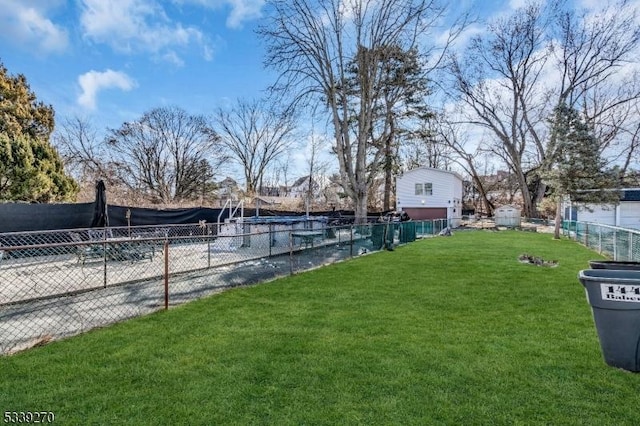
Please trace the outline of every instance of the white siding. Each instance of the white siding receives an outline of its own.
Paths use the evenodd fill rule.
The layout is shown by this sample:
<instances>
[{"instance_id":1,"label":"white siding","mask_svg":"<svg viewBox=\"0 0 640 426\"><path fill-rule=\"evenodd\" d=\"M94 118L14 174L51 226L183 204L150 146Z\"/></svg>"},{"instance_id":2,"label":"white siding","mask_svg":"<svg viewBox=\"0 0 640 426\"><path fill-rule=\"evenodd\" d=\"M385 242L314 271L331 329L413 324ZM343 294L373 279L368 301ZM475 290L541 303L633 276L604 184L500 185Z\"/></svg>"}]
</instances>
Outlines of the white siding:
<instances>
[{"instance_id":1,"label":"white siding","mask_svg":"<svg viewBox=\"0 0 640 426\"><path fill-rule=\"evenodd\" d=\"M614 205L588 205L588 209L583 205L578 206L577 220L584 222L592 222L607 225L616 226L616 210Z\"/></svg>"},{"instance_id":2,"label":"white siding","mask_svg":"<svg viewBox=\"0 0 640 426\"><path fill-rule=\"evenodd\" d=\"M396 197L398 211L404 207L452 207L454 204L454 200L462 200L462 180L457 176L450 172L427 168L419 168L410 171L398 177L396 182L397 192ZM415 195L415 183L431 183L433 188L432 195Z\"/></svg>"},{"instance_id":3,"label":"white siding","mask_svg":"<svg viewBox=\"0 0 640 426\"><path fill-rule=\"evenodd\" d=\"M585 208L584 204L578 203L571 204L569 200L563 201L563 214L567 212L569 205L577 210L577 217L574 218L579 221L599 223L605 225L617 226L623 228L640 229L640 201L631 201L637 197L636 191L640 190L640 188L623 188L625 198L630 198L629 201L621 200L618 205L610 204L588 204L589 209ZM569 220L571 217L564 217L564 220Z\"/></svg>"},{"instance_id":4,"label":"white siding","mask_svg":"<svg viewBox=\"0 0 640 426\"><path fill-rule=\"evenodd\" d=\"M630 201L626 202L621 202L619 206L619 226L625 228L640 229L640 202L634 201Z\"/></svg>"}]
</instances>

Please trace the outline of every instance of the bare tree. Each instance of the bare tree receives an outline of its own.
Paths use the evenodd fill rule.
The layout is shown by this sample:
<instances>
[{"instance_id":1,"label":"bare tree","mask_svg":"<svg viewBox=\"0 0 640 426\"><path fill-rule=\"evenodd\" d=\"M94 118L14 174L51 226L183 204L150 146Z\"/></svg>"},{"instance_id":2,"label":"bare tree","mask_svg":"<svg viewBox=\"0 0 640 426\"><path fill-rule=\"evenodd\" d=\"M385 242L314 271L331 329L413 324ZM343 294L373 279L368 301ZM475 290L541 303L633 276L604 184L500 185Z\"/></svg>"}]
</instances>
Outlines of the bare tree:
<instances>
[{"instance_id":1,"label":"bare tree","mask_svg":"<svg viewBox=\"0 0 640 426\"><path fill-rule=\"evenodd\" d=\"M88 119L76 116L63 120L55 132L53 136L54 141L60 152L64 160L65 164L77 179L82 179L89 175L95 176L99 178L107 178L106 173L104 174L102 160L105 154L96 130Z\"/></svg>"},{"instance_id":2,"label":"bare tree","mask_svg":"<svg viewBox=\"0 0 640 426\"><path fill-rule=\"evenodd\" d=\"M263 179L269 167L274 165L280 156L287 153L295 143L294 135L295 127L294 115L289 111L277 111L274 105L256 100L252 101L238 100L236 104L229 110L218 108L214 115L214 120L223 145L228 149L232 157L243 168L247 193L252 194L259 190Z\"/></svg>"},{"instance_id":3,"label":"bare tree","mask_svg":"<svg viewBox=\"0 0 640 426\"><path fill-rule=\"evenodd\" d=\"M367 200L369 187L380 167L383 151L372 149L372 133L376 104L379 100L376 94L384 77L380 66L385 46L396 46L405 52L417 46L419 38L427 34L446 10L434 0L389 0L382 2L374 0L357 0L346 2L339 0L270 0L273 13L260 31L268 44L267 64L281 73L276 88L294 95L294 106L310 98L321 99L328 109L334 134L334 150L338 160L341 186L354 203L357 222L365 220L367 212ZM354 86L350 73L354 63L357 69Z\"/></svg>"},{"instance_id":4,"label":"bare tree","mask_svg":"<svg viewBox=\"0 0 640 426\"><path fill-rule=\"evenodd\" d=\"M549 24L548 17L540 6L531 4L508 17L500 19L488 26L489 36L475 38L469 45L467 59L463 63L454 57L451 63L451 70L455 80L455 87L460 99L467 107L469 123L488 129L495 135L494 154L503 159L516 176L523 198L523 213L530 217L535 216L535 201L538 194L532 195L526 178L528 170L538 167L544 154L544 138L538 125L541 119L540 103L543 93L539 82L548 57L543 53L546 45L545 29Z\"/></svg>"},{"instance_id":5,"label":"bare tree","mask_svg":"<svg viewBox=\"0 0 640 426\"><path fill-rule=\"evenodd\" d=\"M454 152L454 148L447 145L446 141L443 137L443 124L445 120L445 115L435 113L430 113L429 118L421 122L417 128L407 133L407 140L403 141L400 151L400 159L404 168L408 170L418 167L423 166L442 169L450 169Z\"/></svg>"},{"instance_id":6,"label":"bare tree","mask_svg":"<svg viewBox=\"0 0 640 426\"><path fill-rule=\"evenodd\" d=\"M640 104L640 71L637 66L640 38L639 10L637 3L626 0L621 0L592 14L582 11L568 10L558 14L556 30L559 48L554 48L557 69L561 72L562 82L557 94L556 108L567 107L580 109L591 131L600 144L600 153L607 156L610 164L622 165L621 174L623 178L637 149L637 133ZM549 144L556 143L550 139Z\"/></svg>"},{"instance_id":7,"label":"bare tree","mask_svg":"<svg viewBox=\"0 0 640 426\"><path fill-rule=\"evenodd\" d=\"M523 213L527 216L536 216L536 206L545 194L546 188L540 177L544 172L549 130L548 120L554 107L565 104L571 107L587 106L589 97L609 83L614 83L616 74L627 61L631 60L640 38L637 21L637 6L624 0L611 7L606 7L596 14L576 11L561 1L550 3L546 8L538 4L530 4L515 11L511 16L497 20L488 26L488 36L475 38L468 49L466 61L452 60L451 70L455 80L455 90L469 111L469 122L489 130L495 135L494 154L504 160L516 178L523 197ZM590 126L604 126L602 119L617 106L637 99L637 94L629 93L620 98L619 90L607 90L608 101L598 101L599 107L589 112L585 111ZM555 67L561 78L556 82L551 76L559 75L551 71ZM614 87L623 88L619 80Z\"/></svg>"},{"instance_id":8,"label":"bare tree","mask_svg":"<svg viewBox=\"0 0 640 426\"><path fill-rule=\"evenodd\" d=\"M318 199L318 195L324 191L326 174L329 166L328 161L322 157L322 148L326 146L326 142L322 136L315 133L312 129L308 142L306 160L306 171L308 174L307 188L305 192L305 210L308 215L310 210L313 206L313 202Z\"/></svg>"},{"instance_id":9,"label":"bare tree","mask_svg":"<svg viewBox=\"0 0 640 426\"><path fill-rule=\"evenodd\" d=\"M556 59L556 66L562 75L561 87L559 88L558 99L554 106L564 105L575 107L595 88L608 81L617 73L626 62L634 59L640 39L640 26L637 19L638 15L637 4L627 0L621 0L612 5L607 5L595 13L573 9L561 10L557 15L554 35L558 38L557 46L551 46Z\"/></svg>"},{"instance_id":10,"label":"bare tree","mask_svg":"<svg viewBox=\"0 0 640 426\"><path fill-rule=\"evenodd\" d=\"M594 135L599 142L601 155L608 160L610 166L616 165L620 166L621 178L634 171L630 169L634 164L637 168L637 162L640 140L640 72L636 71L626 76L621 76L615 82L607 81L595 85L591 91L585 95L581 103L581 112L589 124Z\"/></svg>"},{"instance_id":11,"label":"bare tree","mask_svg":"<svg viewBox=\"0 0 640 426\"><path fill-rule=\"evenodd\" d=\"M632 162L637 165L640 161L640 121L638 121L630 126L625 131L626 137L628 141L628 150L624 159L623 165L621 167L621 173L624 178L629 178L629 174L633 175L633 173L629 173L630 166ZM640 110L637 106L635 109L635 115L640 117ZM636 178L638 176L631 176Z\"/></svg>"},{"instance_id":12,"label":"bare tree","mask_svg":"<svg viewBox=\"0 0 640 426\"><path fill-rule=\"evenodd\" d=\"M62 156L66 166L78 182L80 186L79 200L92 200L95 196L95 183L102 179L106 184L111 202L128 202L138 198L137 194L131 194L126 187L122 186L117 172L117 168L111 159L107 145L103 143L105 137L99 133L89 118L75 116L62 120L53 135L53 139Z\"/></svg>"},{"instance_id":13,"label":"bare tree","mask_svg":"<svg viewBox=\"0 0 640 426\"><path fill-rule=\"evenodd\" d=\"M110 153L111 163L115 165L118 178L121 184L135 192L144 194L152 202L167 203L202 199L204 194L213 190L213 178L226 159L217 136L203 116L190 114L178 107L160 107L145 113L139 120L125 123L118 129L110 130L107 142Z\"/></svg>"},{"instance_id":14,"label":"bare tree","mask_svg":"<svg viewBox=\"0 0 640 426\"><path fill-rule=\"evenodd\" d=\"M482 210L491 215L496 207L493 202L489 197L489 188L480 169L482 159L487 150L480 141L470 141L468 130L462 122L448 119L442 112L434 117L429 134L435 135L430 144L433 150L441 152L444 157L457 164L471 177L473 190L477 192L479 200L483 207Z\"/></svg>"}]
</instances>

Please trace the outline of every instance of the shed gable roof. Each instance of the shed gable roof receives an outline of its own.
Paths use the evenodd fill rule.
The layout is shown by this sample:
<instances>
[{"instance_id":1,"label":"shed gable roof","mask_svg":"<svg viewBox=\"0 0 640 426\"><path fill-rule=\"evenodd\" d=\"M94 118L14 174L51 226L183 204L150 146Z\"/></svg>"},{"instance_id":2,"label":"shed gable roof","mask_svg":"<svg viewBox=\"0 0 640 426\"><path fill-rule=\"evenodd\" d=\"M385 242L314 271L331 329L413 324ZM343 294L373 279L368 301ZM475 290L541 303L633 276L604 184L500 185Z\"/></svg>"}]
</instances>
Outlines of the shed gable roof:
<instances>
[{"instance_id":1,"label":"shed gable roof","mask_svg":"<svg viewBox=\"0 0 640 426\"><path fill-rule=\"evenodd\" d=\"M399 178L408 176L409 175L414 174L420 171L425 172L436 172L448 174L452 175L459 179L461 181L464 179L457 173L452 171L434 168L430 167L422 166L407 171L403 173L398 176Z\"/></svg>"}]
</instances>

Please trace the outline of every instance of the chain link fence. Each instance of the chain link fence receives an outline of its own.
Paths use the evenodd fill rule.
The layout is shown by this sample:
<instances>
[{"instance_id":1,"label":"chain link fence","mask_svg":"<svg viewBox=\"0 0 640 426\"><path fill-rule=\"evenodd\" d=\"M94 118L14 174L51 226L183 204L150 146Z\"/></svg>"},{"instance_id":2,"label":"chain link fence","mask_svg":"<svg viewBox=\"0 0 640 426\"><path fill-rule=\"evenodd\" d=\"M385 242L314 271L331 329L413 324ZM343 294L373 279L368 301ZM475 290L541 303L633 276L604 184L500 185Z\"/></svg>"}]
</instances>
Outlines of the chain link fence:
<instances>
[{"instance_id":1,"label":"chain link fence","mask_svg":"<svg viewBox=\"0 0 640 426\"><path fill-rule=\"evenodd\" d=\"M338 226L328 226L317 221L289 223L273 221L269 223L229 223L222 226L209 224L85 229L0 234L0 354L8 354L64 337L180 304L229 288L257 283L413 241L418 238L437 234L448 225L446 220L390 223L345 224Z\"/></svg>"},{"instance_id":2,"label":"chain link fence","mask_svg":"<svg viewBox=\"0 0 640 426\"><path fill-rule=\"evenodd\" d=\"M594 223L574 221L563 221L563 233L578 242L616 261L640 261L640 230L628 229Z\"/></svg>"}]
</instances>

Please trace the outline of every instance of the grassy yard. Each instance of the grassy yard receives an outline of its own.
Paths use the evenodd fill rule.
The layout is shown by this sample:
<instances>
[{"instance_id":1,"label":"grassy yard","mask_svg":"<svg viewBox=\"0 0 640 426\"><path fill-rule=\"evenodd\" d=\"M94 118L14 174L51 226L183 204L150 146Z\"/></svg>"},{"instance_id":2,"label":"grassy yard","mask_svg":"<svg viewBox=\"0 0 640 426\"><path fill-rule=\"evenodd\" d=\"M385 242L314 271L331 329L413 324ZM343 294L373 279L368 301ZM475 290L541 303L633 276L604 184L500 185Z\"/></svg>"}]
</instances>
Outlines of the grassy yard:
<instances>
[{"instance_id":1,"label":"grassy yard","mask_svg":"<svg viewBox=\"0 0 640 426\"><path fill-rule=\"evenodd\" d=\"M54 411L58 424L400 424L511 424L557 424L640 425L640 375L609 367L603 362L590 310L576 273L597 255L569 240L554 241L547 234L475 231L424 240L387 252L374 254L255 287L232 290L210 298L9 357L0 357L0 411ZM560 262L556 269L518 263L518 255L525 253Z\"/></svg>"}]
</instances>

